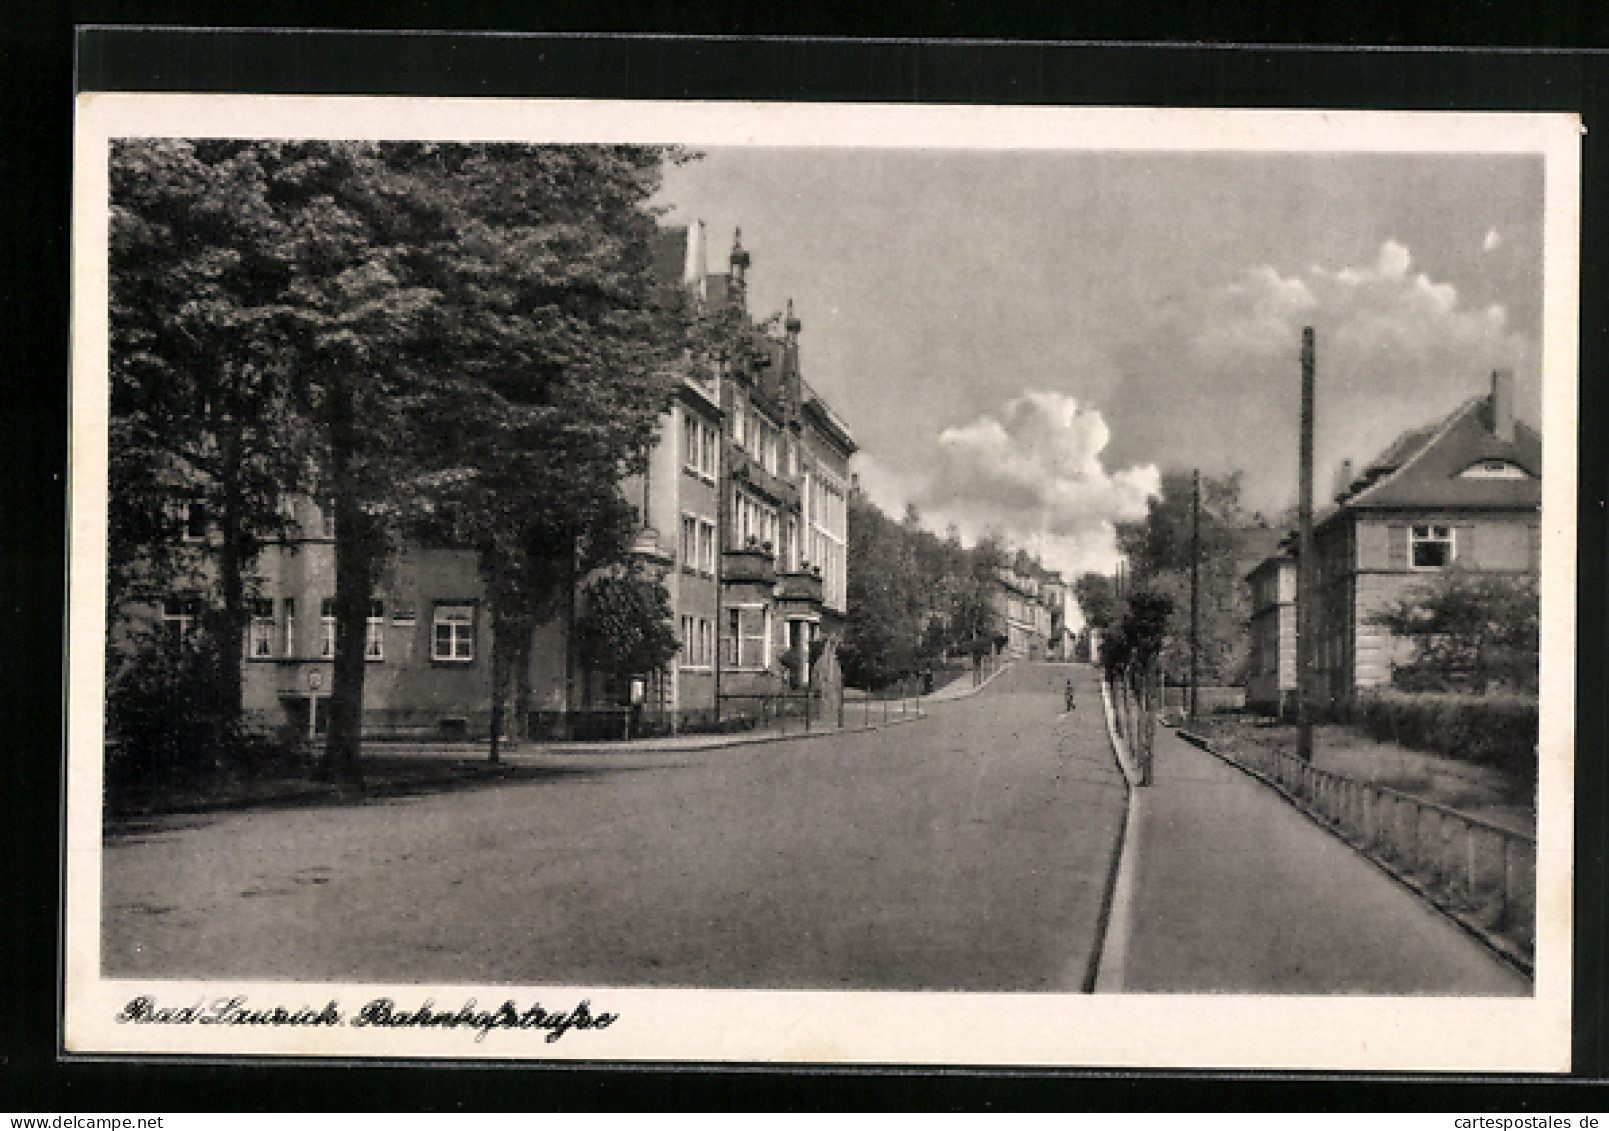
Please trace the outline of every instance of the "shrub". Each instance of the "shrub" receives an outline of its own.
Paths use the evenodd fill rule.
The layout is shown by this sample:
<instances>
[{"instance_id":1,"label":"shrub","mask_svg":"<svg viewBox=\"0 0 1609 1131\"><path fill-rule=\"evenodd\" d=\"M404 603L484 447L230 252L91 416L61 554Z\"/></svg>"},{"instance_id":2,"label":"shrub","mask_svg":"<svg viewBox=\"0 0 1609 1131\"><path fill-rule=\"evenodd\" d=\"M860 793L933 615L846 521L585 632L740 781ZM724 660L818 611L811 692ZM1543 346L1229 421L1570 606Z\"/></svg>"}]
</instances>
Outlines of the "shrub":
<instances>
[{"instance_id":1,"label":"shrub","mask_svg":"<svg viewBox=\"0 0 1609 1131\"><path fill-rule=\"evenodd\" d=\"M1534 782L1537 772L1538 704L1533 698L1515 694L1472 695L1451 693L1407 693L1388 691L1360 696L1350 709L1348 720L1377 741L1393 741L1408 747L1493 767L1519 780Z\"/></svg>"},{"instance_id":2,"label":"shrub","mask_svg":"<svg viewBox=\"0 0 1609 1131\"><path fill-rule=\"evenodd\" d=\"M115 663L107 698L107 729L109 744L106 773L109 785L159 784L185 778L213 775L236 759L243 746L238 719L231 715L221 690L225 667L209 637L200 634L182 639L156 634L120 663Z\"/></svg>"}]
</instances>

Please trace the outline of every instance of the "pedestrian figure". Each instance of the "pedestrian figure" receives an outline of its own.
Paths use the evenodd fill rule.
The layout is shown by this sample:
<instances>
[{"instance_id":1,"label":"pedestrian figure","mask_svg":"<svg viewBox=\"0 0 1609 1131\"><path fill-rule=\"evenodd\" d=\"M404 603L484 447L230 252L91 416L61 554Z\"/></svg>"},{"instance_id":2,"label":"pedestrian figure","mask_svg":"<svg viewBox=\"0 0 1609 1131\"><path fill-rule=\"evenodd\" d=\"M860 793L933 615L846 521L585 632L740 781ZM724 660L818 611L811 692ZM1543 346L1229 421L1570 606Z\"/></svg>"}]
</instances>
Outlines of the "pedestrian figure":
<instances>
[{"instance_id":1,"label":"pedestrian figure","mask_svg":"<svg viewBox=\"0 0 1609 1131\"><path fill-rule=\"evenodd\" d=\"M1065 693L1066 710L1070 712L1074 710L1076 705L1074 699L1074 689L1072 681L1069 679L1066 684Z\"/></svg>"}]
</instances>

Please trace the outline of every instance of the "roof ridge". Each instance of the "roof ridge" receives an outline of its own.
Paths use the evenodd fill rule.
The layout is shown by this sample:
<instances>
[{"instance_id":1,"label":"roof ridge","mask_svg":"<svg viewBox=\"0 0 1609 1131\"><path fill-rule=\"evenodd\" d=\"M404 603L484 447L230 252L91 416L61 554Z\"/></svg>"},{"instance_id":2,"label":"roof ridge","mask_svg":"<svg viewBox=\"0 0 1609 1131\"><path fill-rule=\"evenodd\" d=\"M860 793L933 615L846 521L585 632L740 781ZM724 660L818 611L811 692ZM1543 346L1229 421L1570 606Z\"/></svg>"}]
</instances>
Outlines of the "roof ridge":
<instances>
[{"instance_id":1,"label":"roof ridge","mask_svg":"<svg viewBox=\"0 0 1609 1131\"><path fill-rule=\"evenodd\" d=\"M1430 436L1394 468L1350 497L1337 507L1337 511L1356 504L1394 480L1422 458L1426 452L1431 450L1472 411L1478 408L1486 399L1481 396L1476 396L1467 400L1433 428Z\"/></svg>"}]
</instances>

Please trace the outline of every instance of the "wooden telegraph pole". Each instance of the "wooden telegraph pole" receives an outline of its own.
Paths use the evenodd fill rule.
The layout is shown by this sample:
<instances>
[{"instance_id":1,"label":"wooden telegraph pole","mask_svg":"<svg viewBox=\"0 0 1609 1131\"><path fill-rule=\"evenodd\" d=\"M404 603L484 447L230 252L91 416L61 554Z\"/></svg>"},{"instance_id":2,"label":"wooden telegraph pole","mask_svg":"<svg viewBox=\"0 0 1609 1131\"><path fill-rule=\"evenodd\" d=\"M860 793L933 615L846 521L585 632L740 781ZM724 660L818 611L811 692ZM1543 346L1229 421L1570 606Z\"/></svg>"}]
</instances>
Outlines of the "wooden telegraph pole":
<instances>
[{"instance_id":1,"label":"wooden telegraph pole","mask_svg":"<svg viewBox=\"0 0 1609 1131\"><path fill-rule=\"evenodd\" d=\"M1195 468L1193 476L1190 579L1190 680L1188 713L1192 722L1196 720L1198 712L1199 660L1199 589L1200 545L1199 531L1200 523L1200 470Z\"/></svg>"},{"instance_id":2,"label":"wooden telegraph pole","mask_svg":"<svg viewBox=\"0 0 1609 1131\"><path fill-rule=\"evenodd\" d=\"M1299 550L1297 607L1298 756L1305 761L1312 760L1312 676L1315 623L1314 611L1316 568L1313 540L1313 464L1315 357L1314 329L1306 326L1303 331L1301 357L1301 399L1299 477Z\"/></svg>"}]
</instances>

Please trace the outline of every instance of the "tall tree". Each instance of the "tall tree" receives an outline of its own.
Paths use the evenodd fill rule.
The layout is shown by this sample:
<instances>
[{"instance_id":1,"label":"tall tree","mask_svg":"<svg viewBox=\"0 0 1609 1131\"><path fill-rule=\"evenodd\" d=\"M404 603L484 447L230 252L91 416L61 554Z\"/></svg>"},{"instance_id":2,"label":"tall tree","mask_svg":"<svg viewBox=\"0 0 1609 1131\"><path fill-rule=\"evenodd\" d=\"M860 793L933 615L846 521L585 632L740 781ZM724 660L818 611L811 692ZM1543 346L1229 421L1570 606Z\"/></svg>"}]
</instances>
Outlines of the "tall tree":
<instances>
[{"instance_id":1,"label":"tall tree","mask_svg":"<svg viewBox=\"0 0 1609 1131\"><path fill-rule=\"evenodd\" d=\"M1101 573L1087 572L1076 578L1073 584L1074 595L1084 619L1089 626L1103 631L1113 626L1118 614L1113 579Z\"/></svg>"},{"instance_id":2,"label":"tall tree","mask_svg":"<svg viewBox=\"0 0 1609 1131\"><path fill-rule=\"evenodd\" d=\"M256 147L236 142L147 139L117 141L110 156L110 355L108 591L113 613L133 602L152 603L215 578L222 609L203 618L214 638L209 650L218 661L214 703L224 720L239 721L244 641L254 559L264 541L284 532L279 495L299 487L308 456L282 321L284 289L290 276L286 233L270 199L268 176Z\"/></svg>"},{"instance_id":3,"label":"tall tree","mask_svg":"<svg viewBox=\"0 0 1609 1131\"><path fill-rule=\"evenodd\" d=\"M646 205L672 152L658 147L457 146L443 151L436 171L459 216L442 279L447 315L433 361L452 393L434 420L434 444L444 469L439 508L459 541L477 548L493 621L492 758L496 758L508 698L528 666L532 629L557 611L580 574L623 559L637 515L618 493L621 478L642 471L692 328L679 289L661 287L651 272L650 248L656 225Z\"/></svg>"},{"instance_id":4,"label":"tall tree","mask_svg":"<svg viewBox=\"0 0 1609 1131\"><path fill-rule=\"evenodd\" d=\"M1240 505L1240 473L1220 477L1202 476L1199 541L1200 674L1206 679L1224 684L1241 678L1248 649L1249 597L1241 574L1243 549L1254 525ZM1172 682L1184 681L1190 670L1190 573L1192 546L1192 474L1187 471L1168 471L1162 477L1161 491L1150 499L1145 519L1117 524L1118 549L1126 556L1135 587L1167 597L1171 610L1160 659L1161 669Z\"/></svg>"}]
</instances>

